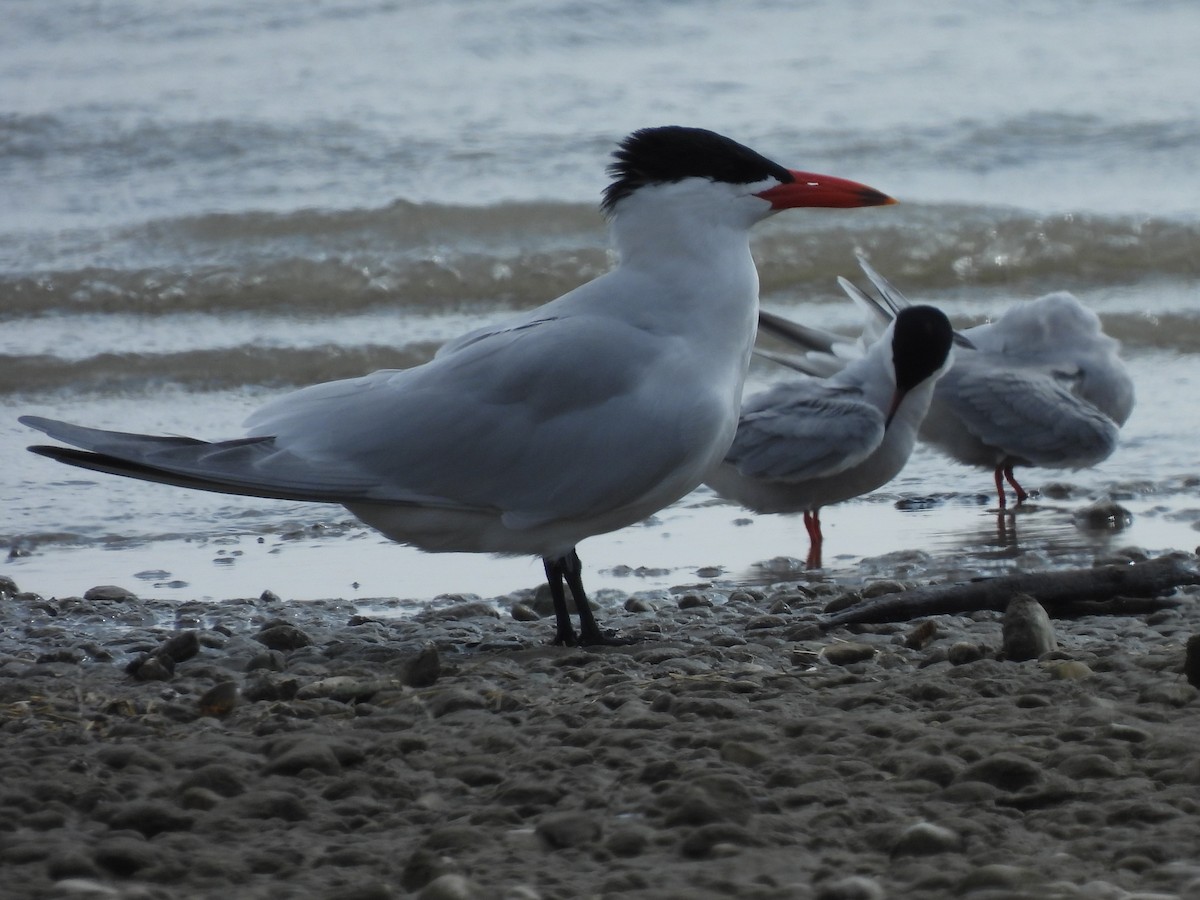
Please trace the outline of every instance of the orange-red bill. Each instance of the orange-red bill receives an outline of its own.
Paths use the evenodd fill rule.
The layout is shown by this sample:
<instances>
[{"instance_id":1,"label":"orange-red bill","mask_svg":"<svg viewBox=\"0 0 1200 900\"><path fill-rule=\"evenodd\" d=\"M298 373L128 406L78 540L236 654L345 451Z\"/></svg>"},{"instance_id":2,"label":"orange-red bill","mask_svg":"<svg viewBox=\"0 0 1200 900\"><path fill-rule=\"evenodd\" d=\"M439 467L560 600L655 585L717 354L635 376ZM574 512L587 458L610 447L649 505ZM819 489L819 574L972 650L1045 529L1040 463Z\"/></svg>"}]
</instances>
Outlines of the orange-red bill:
<instances>
[{"instance_id":1,"label":"orange-red bill","mask_svg":"<svg viewBox=\"0 0 1200 900\"><path fill-rule=\"evenodd\" d=\"M772 204L772 208L778 210L802 207L844 208L890 205L897 203L895 199L871 187L849 180L820 174L789 170L795 181L778 185L756 194Z\"/></svg>"}]
</instances>

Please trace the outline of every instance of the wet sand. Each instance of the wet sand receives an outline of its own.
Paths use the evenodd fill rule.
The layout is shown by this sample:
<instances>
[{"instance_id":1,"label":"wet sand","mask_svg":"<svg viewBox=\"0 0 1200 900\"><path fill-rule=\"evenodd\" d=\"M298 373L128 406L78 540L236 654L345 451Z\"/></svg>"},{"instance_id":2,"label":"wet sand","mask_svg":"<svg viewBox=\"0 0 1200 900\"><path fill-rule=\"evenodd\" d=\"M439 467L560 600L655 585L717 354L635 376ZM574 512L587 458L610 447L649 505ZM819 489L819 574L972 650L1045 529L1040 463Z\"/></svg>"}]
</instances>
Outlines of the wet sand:
<instances>
[{"instance_id":1,"label":"wet sand","mask_svg":"<svg viewBox=\"0 0 1200 900\"><path fill-rule=\"evenodd\" d=\"M0 617L0 896L152 898L573 898L577 897L932 898L1200 898L1200 704L1183 671L1186 641L1200 630L1196 589L1180 589L1175 607L1147 615L1053 620L1058 647L1026 662L1002 659L1002 614L991 611L912 622L821 630L818 617L847 587L791 581L752 589L697 585L647 594L597 593L600 623L638 641L626 647L552 648L544 600L527 591L498 598L440 597L415 618L378 600L362 611L349 601L285 602L271 595L214 602L139 598L115 588L81 597L40 597L34 584L6 585Z\"/></svg>"}]
</instances>

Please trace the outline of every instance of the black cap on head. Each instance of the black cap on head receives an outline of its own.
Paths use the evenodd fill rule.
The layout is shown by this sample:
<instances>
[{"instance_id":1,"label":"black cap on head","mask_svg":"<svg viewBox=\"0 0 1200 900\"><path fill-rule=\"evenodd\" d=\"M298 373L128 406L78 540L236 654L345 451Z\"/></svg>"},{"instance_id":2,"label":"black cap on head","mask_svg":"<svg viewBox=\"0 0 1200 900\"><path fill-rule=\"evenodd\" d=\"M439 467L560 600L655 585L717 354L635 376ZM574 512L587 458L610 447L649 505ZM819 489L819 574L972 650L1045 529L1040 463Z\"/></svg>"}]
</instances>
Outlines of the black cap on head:
<instances>
[{"instance_id":1,"label":"black cap on head","mask_svg":"<svg viewBox=\"0 0 1200 900\"><path fill-rule=\"evenodd\" d=\"M647 184L678 182L691 176L736 184L751 184L772 178L786 184L794 179L787 169L727 137L705 129L677 126L663 126L636 131L622 142L608 171L615 179L605 190L601 209L610 214L619 201Z\"/></svg>"},{"instance_id":2,"label":"black cap on head","mask_svg":"<svg viewBox=\"0 0 1200 900\"><path fill-rule=\"evenodd\" d=\"M931 306L918 305L902 309L897 313L892 342L897 391L904 392L911 390L943 366L950 351L954 334L951 324L943 312Z\"/></svg>"}]
</instances>

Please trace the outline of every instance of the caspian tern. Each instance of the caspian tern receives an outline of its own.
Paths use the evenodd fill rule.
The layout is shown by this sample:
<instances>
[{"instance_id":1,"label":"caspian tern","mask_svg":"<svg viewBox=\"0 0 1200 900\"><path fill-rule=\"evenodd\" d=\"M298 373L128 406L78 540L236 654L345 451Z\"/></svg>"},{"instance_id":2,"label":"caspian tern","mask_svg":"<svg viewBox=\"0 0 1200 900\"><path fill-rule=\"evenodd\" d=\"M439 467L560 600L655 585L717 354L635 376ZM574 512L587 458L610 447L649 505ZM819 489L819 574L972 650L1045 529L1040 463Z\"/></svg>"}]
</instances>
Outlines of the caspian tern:
<instances>
[{"instance_id":1,"label":"caspian tern","mask_svg":"<svg viewBox=\"0 0 1200 900\"><path fill-rule=\"evenodd\" d=\"M759 513L802 513L811 544L806 562L809 569L821 568L823 538L819 514L821 507L856 497L881 487L898 474L907 461L916 442L917 431L931 403L935 384L950 366L953 329L944 313L930 306L915 306L902 310L863 355L826 379L809 372L809 377L783 381L744 402L735 440L723 463L706 482L720 495ZM806 329L763 311L759 318L786 334ZM803 360L793 360L793 367L805 370Z\"/></svg>"},{"instance_id":2,"label":"caspian tern","mask_svg":"<svg viewBox=\"0 0 1200 900\"><path fill-rule=\"evenodd\" d=\"M997 320L962 331L972 346L957 354L953 366L938 383L919 437L957 461L993 471L1000 509L1006 509L1005 479L1013 487L1019 505L1029 496L1013 475L1014 466L1079 469L1099 464L1116 449L1120 429L1134 409L1133 379L1119 356L1119 342L1104 333L1098 316L1068 292L1060 291L1011 307ZM910 302L861 257L860 266L882 295L885 306L876 306L881 322L887 321Z\"/></svg>"},{"instance_id":3,"label":"caspian tern","mask_svg":"<svg viewBox=\"0 0 1200 900\"><path fill-rule=\"evenodd\" d=\"M541 556L554 601L557 643L606 644L587 603L576 546L581 539L634 524L690 492L721 461L735 434L740 397L756 329L758 280L749 245L750 226L781 210L798 207L856 207L892 204L890 196L855 182L787 169L731 139L702 129L671 126L636 131L618 146L601 208L609 217L620 261L614 270L534 310L450 341L425 365L312 386L275 399L248 417L245 437L219 442L103 431L31 416L21 421L74 448L35 446L33 452L82 468L197 489L262 497L337 503L394 541L429 550ZM563 581L575 598L581 629L577 637L568 612Z\"/></svg>"}]
</instances>

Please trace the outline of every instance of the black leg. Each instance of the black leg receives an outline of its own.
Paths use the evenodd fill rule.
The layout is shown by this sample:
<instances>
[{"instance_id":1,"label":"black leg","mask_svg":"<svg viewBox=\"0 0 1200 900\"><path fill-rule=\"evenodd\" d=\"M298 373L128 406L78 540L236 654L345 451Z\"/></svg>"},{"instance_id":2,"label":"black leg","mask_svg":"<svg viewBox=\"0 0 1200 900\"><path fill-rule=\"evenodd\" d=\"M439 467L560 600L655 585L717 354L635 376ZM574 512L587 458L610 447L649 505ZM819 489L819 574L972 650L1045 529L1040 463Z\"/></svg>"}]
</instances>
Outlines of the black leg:
<instances>
[{"instance_id":1,"label":"black leg","mask_svg":"<svg viewBox=\"0 0 1200 900\"><path fill-rule=\"evenodd\" d=\"M577 637L572 625L566 601L563 581L569 564L568 557L543 558L544 567L554 606L557 625L554 645L574 646L577 642ZM574 556L577 563L578 557Z\"/></svg>"},{"instance_id":2,"label":"black leg","mask_svg":"<svg viewBox=\"0 0 1200 900\"><path fill-rule=\"evenodd\" d=\"M593 615L582 584L582 565L577 553L573 550L570 555L564 558L564 576L572 594L580 622L580 645L593 645L611 643L600 631Z\"/></svg>"}]
</instances>

